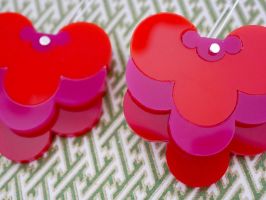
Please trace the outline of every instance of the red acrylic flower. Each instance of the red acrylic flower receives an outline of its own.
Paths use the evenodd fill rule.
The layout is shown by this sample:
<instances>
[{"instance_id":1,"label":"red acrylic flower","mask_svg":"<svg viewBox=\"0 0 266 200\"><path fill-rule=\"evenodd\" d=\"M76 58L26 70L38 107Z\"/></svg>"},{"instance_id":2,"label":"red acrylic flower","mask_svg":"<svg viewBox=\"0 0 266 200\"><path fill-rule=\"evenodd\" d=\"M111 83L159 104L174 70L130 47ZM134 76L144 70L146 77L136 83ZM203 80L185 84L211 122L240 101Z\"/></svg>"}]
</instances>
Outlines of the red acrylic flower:
<instances>
[{"instance_id":1,"label":"red acrylic flower","mask_svg":"<svg viewBox=\"0 0 266 200\"><path fill-rule=\"evenodd\" d=\"M264 57L266 46L266 28L261 26L244 26L232 32L224 40L200 37L195 27L183 17L174 14L165 13L152 16L141 22L134 32L131 45L131 57L127 66L126 74L128 89L124 101L124 111L126 119L133 130L143 138L153 141L162 141L167 143L166 157L169 169L177 179L190 186L197 187L207 186L219 180L224 174L229 164L230 154L253 155L264 152L266 148L266 108L266 61Z\"/></svg>"},{"instance_id":2,"label":"red acrylic flower","mask_svg":"<svg viewBox=\"0 0 266 200\"><path fill-rule=\"evenodd\" d=\"M131 44L131 55L135 64L146 76L159 81L169 81L174 82L173 96L174 102L178 110L183 117L193 123L204 126L213 126L226 120L233 112L237 103L238 91L250 94L266 94L266 63L261 60L265 56L266 28L259 26L247 26L244 28L240 28L231 33L225 40L197 37L197 30L189 21L182 17L174 14L162 13L148 18L141 23L134 33ZM208 47L213 43L218 43L221 48L220 52L215 55L211 55ZM230 43L240 48L235 50L227 46ZM186 42L189 37L190 43ZM243 49L240 45L245 44ZM239 41L236 39L240 37ZM192 33L192 36L188 35Z\"/></svg>"},{"instance_id":3,"label":"red acrylic flower","mask_svg":"<svg viewBox=\"0 0 266 200\"><path fill-rule=\"evenodd\" d=\"M111 47L109 39L106 33L99 27L91 23L81 22L71 24L64 27L56 35L39 33L34 28L31 22L25 17L15 13L4 13L0 15L0 42L1 46L0 53L0 153L11 160L18 162L28 162L36 159L43 155L51 144L54 135L66 137L78 136L87 132L99 121L102 111L102 99L105 86L105 81L108 65L111 58Z\"/></svg>"},{"instance_id":4,"label":"red acrylic flower","mask_svg":"<svg viewBox=\"0 0 266 200\"><path fill-rule=\"evenodd\" d=\"M109 63L111 55L111 46L107 35L102 29L93 24L82 22L70 24L63 28L55 35L44 34L36 32L31 23L28 19L18 14L11 13L0 14L0 41L1 45L0 54L0 67L6 68L5 89L8 95L15 101L24 105L35 105L46 101L54 95L60 86L60 82L62 77L74 80L80 80L94 75ZM50 40L46 45L45 43L46 36ZM44 44L40 44L42 39L44 39Z\"/></svg>"}]
</instances>

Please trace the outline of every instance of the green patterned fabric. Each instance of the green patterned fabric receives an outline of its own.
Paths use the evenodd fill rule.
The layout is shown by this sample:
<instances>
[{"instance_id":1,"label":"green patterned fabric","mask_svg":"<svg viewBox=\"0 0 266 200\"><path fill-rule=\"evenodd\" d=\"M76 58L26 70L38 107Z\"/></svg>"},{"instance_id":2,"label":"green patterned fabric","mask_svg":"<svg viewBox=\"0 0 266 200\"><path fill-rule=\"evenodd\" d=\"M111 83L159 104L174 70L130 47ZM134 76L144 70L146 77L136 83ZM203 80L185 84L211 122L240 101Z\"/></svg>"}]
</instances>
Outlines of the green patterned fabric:
<instances>
[{"instance_id":1,"label":"green patterned fabric","mask_svg":"<svg viewBox=\"0 0 266 200\"><path fill-rule=\"evenodd\" d=\"M126 90L125 79L125 68L129 54L129 45L132 32L137 24L144 18L154 13L166 11L182 14L192 21L199 29L202 34L223 37L230 31L244 24L266 24L266 0L239 0L238 4L228 18L235 0L112 0L88 0L78 10L79 0L0 0L0 12L15 11L28 16L34 23L38 30L49 33L54 33L62 27L74 19L95 22L104 28L110 37L113 47L112 69L107 82L107 93L104 103L104 114L98 126L85 136L79 138L67 139L56 137L51 149L41 160L28 164L15 164L0 156L0 199L30 199L43 200L64 199L68 200L77 199L194 199L266 199L266 154L258 155L254 157L242 157L232 156L230 167L222 179L208 188L189 188L174 179L167 167L165 157L165 144L146 142L131 131L125 121L122 109L123 96Z\"/></svg>"}]
</instances>

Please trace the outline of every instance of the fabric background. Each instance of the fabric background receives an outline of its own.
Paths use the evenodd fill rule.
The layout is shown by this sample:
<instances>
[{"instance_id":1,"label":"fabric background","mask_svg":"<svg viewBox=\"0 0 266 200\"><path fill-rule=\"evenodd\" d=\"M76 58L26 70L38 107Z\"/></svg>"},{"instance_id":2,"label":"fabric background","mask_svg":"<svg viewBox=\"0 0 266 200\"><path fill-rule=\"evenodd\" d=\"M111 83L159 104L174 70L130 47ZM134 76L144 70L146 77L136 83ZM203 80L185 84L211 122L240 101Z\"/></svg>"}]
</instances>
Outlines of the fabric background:
<instances>
[{"instance_id":1,"label":"fabric background","mask_svg":"<svg viewBox=\"0 0 266 200\"><path fill-rule=\"evenodd\" d=\"M165 159L165 143L150 143L133 134L125 122L122 110L123 95L126 89L125 80L125 67L129 54L129 45L132 32L137 24L144 18L151 14L163 11L175 12L184 15L195 24L204 36L214 30L211 35L215 36L224 37L227 33L244 24L259 24L266 25L266 0L241 0L229 17L230 9L226 9L229 2L229 8L233 7L234 0L162 0L158 1L146 0L87 0L85 5L78 9L79 0L0 0L0 12L9 11L17 11L27 16L32 20L40 32L55 33L62 27L74 19L90 21L98 24L106 30L110 37L113 47L112 69L107 82L107 93L104 103L104 114L98 126L85 136L73 139L64 139L56 137L50 151L41 160L25 165L15 164L0 156L0 199L36 199L40 200L67 199L199 199L266 199L266 154L249 157L239 157L233 156L228 171L220 181L208 188L189 188L175 179L168 170ZM72 15L77 11L77 15Z\"/></svg>"}]
</instances>

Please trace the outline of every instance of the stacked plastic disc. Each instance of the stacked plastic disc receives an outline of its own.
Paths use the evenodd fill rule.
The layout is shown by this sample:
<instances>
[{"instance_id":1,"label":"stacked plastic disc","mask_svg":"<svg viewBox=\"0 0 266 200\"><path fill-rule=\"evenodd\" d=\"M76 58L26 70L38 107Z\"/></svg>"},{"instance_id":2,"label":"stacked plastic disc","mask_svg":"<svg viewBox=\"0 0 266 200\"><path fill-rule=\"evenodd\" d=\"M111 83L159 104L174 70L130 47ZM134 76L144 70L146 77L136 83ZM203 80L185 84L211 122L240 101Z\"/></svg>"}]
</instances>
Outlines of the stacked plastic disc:
<instances>
[{"instance_id":1,"label":"stacked plastic disc","mask_svg":"<svg viewBox=\"0 0 266 200\"><path fill-rule=\"evenodd\" d=\"M102 98L104 94L106 76L111 55L111 46L108 37L104 31L94 24L82 22L70 24L61 29L57 34L53 35L40 33L35 30L31 22L26 18L18 14L12 13L5 13L0 15L0 42L1 46L0 53L0 145L0 153L11 160L19 162L28 162L36 159L42 155L48 148L51 144L54 135L66 137L78 136L87 133L97 122L101 116L102 108Z\"/></svg>"},{"instance_id":2,"label":"stacked plastic disc","mask_svg":"<svg viewBox=\"0 0 266 200\"><path fill-rule=\"evenodd\" d=\"M139 24L134 33L131 43L131 57L126 68L126 77L128 89L124 101L124 109L126 120L135 133L150 141L161 141L167 143L166 152L167 163L171 172L177 179L190 186L207 186L219 180L228 169L230 154L245 155L253 155L264 152L266 147L266 62L264 58L266 50L266 28L261 26L247 26L241 27L232 32L224 39L207 38L200 35L194 25L186 19L179 15L163 13L149 17Z\"/></svg>"}]
</instances>

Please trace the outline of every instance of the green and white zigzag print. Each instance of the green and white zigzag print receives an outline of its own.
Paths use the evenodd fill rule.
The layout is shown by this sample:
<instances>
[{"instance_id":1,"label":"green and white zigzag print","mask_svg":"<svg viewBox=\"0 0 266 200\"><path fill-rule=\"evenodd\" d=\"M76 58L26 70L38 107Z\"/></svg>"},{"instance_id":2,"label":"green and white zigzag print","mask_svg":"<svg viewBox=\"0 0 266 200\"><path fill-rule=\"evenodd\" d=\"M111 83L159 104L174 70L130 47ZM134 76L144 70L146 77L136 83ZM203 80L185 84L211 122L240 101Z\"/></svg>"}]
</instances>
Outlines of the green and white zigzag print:
<instances>
[{"instance_id":1,"label":"green and white zigzag print","mask_svg":"<svg viewBox=\"0 0 266 200\"><path fill-rule=\"evenodd\" d=\"M193 22L204 35L212 34L216 36L223 37L232 30L244 24L261 24L266 25L266 0L240 0L232 13L230 12L236 0L88 0L78 9L80 0L0 0L0 12L11 11L19 12L29 17L40 31L54 33L61 27L74 20L83 20L97 23L107 31L112 41L113 49L112 70L108 77L107 87L108 91L104 103L104 114L98 126L94 128L92 132L83 137L72 139L55 138L53 145L49 152L41 160L28 164L15 164L0 156L0 199L46 200L103 199L138 199L248 199L266 199L266 154L258 155L254 157L232 157L229 170L218 183L204 189L189 188L174 179L167 167L165 157L165 144L147 142L131 132L125 121L122 110L122 102L124 93L126 89L125 80L125 67L129 54L129 46L131 35L137 23L151 14L163 11L179 13L185 16Z\"/></svg>"}]
</instances>

